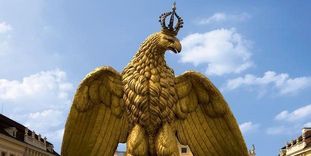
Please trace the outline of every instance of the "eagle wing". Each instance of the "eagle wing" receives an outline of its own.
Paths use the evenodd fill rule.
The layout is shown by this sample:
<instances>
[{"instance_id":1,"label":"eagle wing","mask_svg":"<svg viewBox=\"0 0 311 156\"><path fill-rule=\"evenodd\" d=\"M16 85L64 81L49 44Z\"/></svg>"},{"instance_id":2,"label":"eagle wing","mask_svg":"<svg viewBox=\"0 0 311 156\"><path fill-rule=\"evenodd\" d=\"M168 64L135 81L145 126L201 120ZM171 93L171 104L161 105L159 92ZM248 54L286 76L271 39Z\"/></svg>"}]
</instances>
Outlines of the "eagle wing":
<instances>
[{"instance_id":1,"label":"eagle wing","mask_svg":"<svg viewBox=\"0 0 311 156\"><path fill-rule=\"evenodd\" d=\"M228 105L221 94L208 78L199 73L190 71L176 77L176 88L179 99L175 108L175 112L179 120L176 123L176 134L178 139L181 144L189 145L190 148L193 154L199 156L229 156L247 156L247 149L243 138L236 120L233 115Z\"/></svg>"},{"instance_id":2,"label":"eagle wing","mask_svg":"<svg viewBox=\"0 0 311 156\"><path fill-rule=\"evenodd\" d=\"M128 123L123 110L124 106L122 97L123 95L121 76L117 71L110 67L103 66L96 69L87 75L81 83L75 94L73 102L67 121L65 128L61 152L61 156L84 156L88 155L92 156L95 155L112 156L116 149L119 142L125 143L128 132Z\"/></svg>"}]
</instances>

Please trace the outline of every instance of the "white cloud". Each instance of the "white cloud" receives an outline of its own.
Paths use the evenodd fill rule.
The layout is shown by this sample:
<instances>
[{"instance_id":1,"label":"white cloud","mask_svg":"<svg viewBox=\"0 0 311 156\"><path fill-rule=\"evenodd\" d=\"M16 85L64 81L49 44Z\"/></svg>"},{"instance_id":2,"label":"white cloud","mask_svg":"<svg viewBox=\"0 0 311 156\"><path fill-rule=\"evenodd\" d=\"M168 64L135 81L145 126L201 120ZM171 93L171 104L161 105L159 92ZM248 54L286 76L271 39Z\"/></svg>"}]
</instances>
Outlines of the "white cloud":
<instances>
[{"instance_id":1,"label":"white cloud","mask_svg":"<svg viewBox=\"0 0 311 156\"><path fill-rule=\"evenodd\" d=\"M280 121L284 121L295 122L302 120L311 119L311 104L309 105L307 105L299 108L291 112L290 112L286 110L283 111L276 115L275 119Z\"/></svg>"},{"instance_id":2,"label":"white cloud","mask_svg":"<svg viewBox=\"0 0 311 156\"><path fill-rule=\"evenodd\" d=\"M311 87L311 77L300 77L290 78L290 76L286 73L277 74L276 72L272 71L266 71L262 77L258 77L254 75L250 74L245 75L244 77L240 77L233 79L228 80L226 84L224 89L231 90L237 89L237 88L245 86L253 86L263 88L267 88L269 87L273 89L276 89L279 94L284 95L293 94L297 94L299 91L309 87Z\"/></svg>"},{"instance_id":3,"label":"white cloud","mask_svg":"<svg viewBox=\"0 0 311 156\"><path fill-rule=\"evenodd\" d=\"M21 81L15 80L0 79L0 99L5 100L9 100L13 101L15 100L19 100L23 98L32 98L34 99L47 94L51 94L55 93L57 94L59 98L67 98L67 92L71 90L72 88L72 84L68 82L66 82L66 74L65 72L58 69L54 70L48 71L43 71L39 73L28 76L23 78Z\"/></svg>"},{"instance_id":4,"label":"white cloud","mask_svg":"<svg viewBox=\"0 0 311 156\"><path fill-rule=\"evenodd\" d=\"M239 22L244 21L250 18L251 17L248 13L234 14L227 14L223 12L219 12L215 13L211 16L207 18L200 19L198 22L198 24L202 24L203 25L207 24L211 24L223 22L229 21L234 22Z\"/></svg>"},{"instance_id":5,"label":"white cloud","mask_svg":"<svg viewBox=\"0 0 311 156\"><path fill-rule=\"evenodd\" d=\"M54 144L56 150L59 151L63 132L64 125L67 115L68 110L70 106L73 87L71 83L67 81L67 77L65 72L59 69L44 71L25 77L20 80L16 80L0 79L0 103L3 106L4 110L3 114L19 122L45 137L46 136L50 142Z\"/></svg>"},{"instance_id":6,"label":"white cloud","mask_svg":"<svg viewBox=\"0 0 311 156\"><path fill-rule=\"evenodd\" d=\"M9 44L10 36L9 31L13 30L12 29L11 25L10 25L5 22L0 22L0 56L6 53L9 49Z\"/></svg>"},{"instance_id":7,"label":"white cloud","mask_svg":"<svg viewBox=\"0 0 311 156\"><path fill-rule=\"evenodd\" d=\"M311 126L311 121L310 123L311 117L311 104L309 104L296 109L291 112L287 110L285 110L277 114L274 119L277 121L277 126L274 126L266 129L266 133L270 135L296 135L300 134L302 128Z\"/></svg>"},{"instance_id":8,"label":"white cloud","mask_svg":"<svg viewBox=\"0 0 311 156\"><path fill-rule=\"evenodd\" d=\"M231 73L239 73L247 69L253 65L252 60L251 62L250 42L245 39L234 29L219 29L204 33L197 33L191 34L182 39L183 51L181 54L181 62L187 63L191 63L195 65L204 64L202 65L207 65L206 73L209 75L221 75Z\"/></svg>"},{"instance_id":9,"label":"white cloud","mask_svg":"<svg viewBox=\"0 0 311 156\"><path fill-rule=\"evenodd\" d=\"M289 134L289 133L288 129L290 128L286 128L283 126L278 126L276 127L271 127L266 130L266 133L270 135L274 135L285 134Z\"/></svg>"},{"instance_id":10,"label":"white cloud","mask_svg":"<svg viewBox=\"0 0 311 156\"><path fill-rule=\"evenodd\" d=\"M27 119L28 119L25 124L26 125L32 127L30 128L45 130L43 131L47 131L52 127L56 127L62 124L63 118L63 113L61 110L55 109L47 109L40 112L33 112L29 114L28 113ZM50 119L49 120L47 123L46 119Z\"/></svg>"},{"instance_id":11,"label":"white cloud","mask_svg":"<svg viewBox=\"0 0 311 156\"><path fill-rule=\"evenodd\" d=\"M299 123L284 123L282 124L277 125L267 128L266 130L266 134L271 135L281 135L294 136L301 135L301 131L303 127L303 124Z\"/></svg>"},{"instance_id":12,"label":"white cloud","mask_svg":"<svg viewBox=\"0 0 311 156\"><path fill-rule=\"evenodd\" d=\"M239 125L239 126L243 134L253 131L257 130L259 128L259 124L255 124L251 122L245 122Z\"/></svg>"},{"instance_id":13,"label":"white cloud","mask_svg":"<svg viewBox=\"0 0 311 156\"><path fill-rule=\"evenodd\" d=\"M304 124L304 127L311 127L311 122L308 122Z\"/></svg>"},{"instance_id":14,"label":"white cloud","mask_svg":"<svg viewBox=\"0 0 311 156\"><path fill-rule=\"evenodd\" d=\"M0 22L0 35L2 33L6 33L11 30L12 30L12 29L11 25L10 25L5 22Z\"/></svg>"}]
</instances>

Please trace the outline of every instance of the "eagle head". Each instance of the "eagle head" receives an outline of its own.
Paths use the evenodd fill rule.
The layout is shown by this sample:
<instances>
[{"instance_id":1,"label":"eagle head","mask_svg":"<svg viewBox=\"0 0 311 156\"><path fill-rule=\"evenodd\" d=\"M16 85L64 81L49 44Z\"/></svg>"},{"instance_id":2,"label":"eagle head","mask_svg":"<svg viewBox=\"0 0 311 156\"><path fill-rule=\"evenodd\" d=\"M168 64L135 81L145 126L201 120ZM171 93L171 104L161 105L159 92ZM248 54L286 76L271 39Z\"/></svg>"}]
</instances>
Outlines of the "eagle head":
<instances>
[{"instance_id":1,"label":"eagle head","mask_svg":"<svg viewBox=\"0 0 311 156\"><path fill-rule=\"evenodd\" d=\"M182 48L181 44L179 40L175 35L168 33L166 33L166 32L162 30L163 31L161 31L157 33L158 37L158 44L159 48L166 50L164 51L169 50L175 52L173 53L178 53L180 52Z\"/></svg>"},{"instance_id":2,"label":"eagle head","mask_svg":"<svg viewBox=\"0 0 311 156\"><path fill-rule=\"evenodd\" d=\"M181 51L182 47L179 40L175 37L178 33L179 29L183 27L183 19L179 16L177 15L176 10L176 3L174 2L172 9L172 11L161 14L159 18L160 18L159 21L162 27L162 30L159 32L157 34L159 38L158 46L159 46L165 50L170 50L174 52L174 53L178 53ZM165 24L167 16L168 18L170 15L169 24L167 25ZM174 20L175 16L177 19L177 21L174 27Z\"/></svg>"}]
</instances>

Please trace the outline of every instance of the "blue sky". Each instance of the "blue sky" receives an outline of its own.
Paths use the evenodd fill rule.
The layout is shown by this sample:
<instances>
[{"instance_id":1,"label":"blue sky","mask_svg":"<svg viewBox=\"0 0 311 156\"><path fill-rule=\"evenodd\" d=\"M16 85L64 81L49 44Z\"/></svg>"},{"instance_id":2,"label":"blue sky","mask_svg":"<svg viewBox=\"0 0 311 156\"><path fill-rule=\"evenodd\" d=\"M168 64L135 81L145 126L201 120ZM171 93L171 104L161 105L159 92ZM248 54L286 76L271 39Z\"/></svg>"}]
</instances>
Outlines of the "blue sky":
<instances>
[{"instance_id":1,"label":"blue sky","mask_svg":"<svg viewBox=\"0 0 311 156\"><path fill-rule=\"evenodd\" d=\"M208 76L223 93L239 123L248 146L255 144L258 155L267 156L276 155L281 147L288 141L301 134L301 129L305 126L311 126L311 52L311 25L310 2L306 1L254 1L224 1L220 2L203 0L189 1L178 0L177 5L177 11L184 19L185 23L177 37L182 41L183 51L177 55L170 53L166 54L167 63L179 74L191 69L201 72ZM96 66L109 65L120 71L129 62L143 40L150 34L161 29L157 18L162 12L170 10L173 1L144 1L140 0L124 1L109 1L37 0L0 0L0 104L2 113L26 125L45 136L54 144L59 152L64 124L74 92L81 79Z\"/></svg>"}]
</instances>

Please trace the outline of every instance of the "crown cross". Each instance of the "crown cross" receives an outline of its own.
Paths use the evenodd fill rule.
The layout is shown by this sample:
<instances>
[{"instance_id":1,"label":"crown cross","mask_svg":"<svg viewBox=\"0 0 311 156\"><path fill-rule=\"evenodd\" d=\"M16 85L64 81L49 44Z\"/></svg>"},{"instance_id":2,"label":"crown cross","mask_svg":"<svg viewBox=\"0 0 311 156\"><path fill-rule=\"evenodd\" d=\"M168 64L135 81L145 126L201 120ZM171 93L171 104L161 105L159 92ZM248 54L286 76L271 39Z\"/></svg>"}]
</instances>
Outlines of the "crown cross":
<instances>
[{"instance_id":1,"label":"crown cross","mask_svg":"<svg viewBox=\"0 0 311 156\"><path fill-rule=\"evenodd\" d=\"M159 21L161 24L162 28L162 32L174 35L175 36L176 36L180 28L182 28L184 23L182 18L181 17L177 15L176 10L176 2L173 3L172 11L170 12L166 12L161 14L159 18L160 18ZM166 26L165 21L168 16L170 16L170 18L168 26ZM173 26L174 24L174 17L178 18L177 19L177 22L175 26Z\"/></svg>"}]
</instances>

